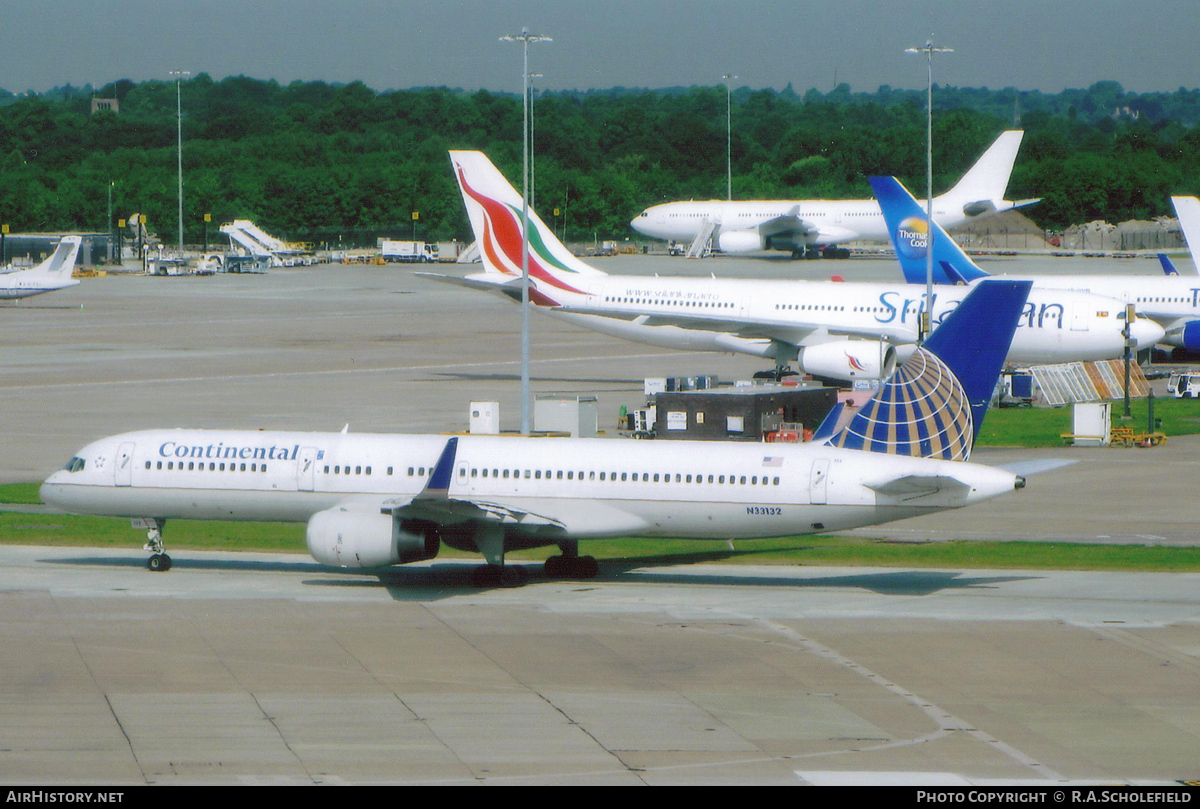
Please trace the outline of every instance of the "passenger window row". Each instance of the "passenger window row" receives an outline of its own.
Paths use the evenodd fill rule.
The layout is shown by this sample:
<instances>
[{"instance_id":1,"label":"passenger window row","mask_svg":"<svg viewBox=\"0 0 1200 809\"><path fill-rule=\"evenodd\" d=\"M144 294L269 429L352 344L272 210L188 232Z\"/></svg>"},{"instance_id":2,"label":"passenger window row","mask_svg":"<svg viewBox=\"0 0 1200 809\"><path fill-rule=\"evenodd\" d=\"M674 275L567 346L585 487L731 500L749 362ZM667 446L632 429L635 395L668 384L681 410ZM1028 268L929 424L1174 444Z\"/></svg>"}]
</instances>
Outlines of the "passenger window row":
<instances>
[{"instance_id":1,"label":"passenger window row","mask_svg":"<svg viewBox=\"0 0 1200 809\"><path fill-rule=\"evenodd\" d=\"M207 467L203 461L198 462L188 461L185 469L185 461L168 461L164 468L164 462L158 460L154 466L156 470L181 471L213 471L267 472L267 464L252 463L248 465L243 463L208 462ZM145 463L145 469L150 470L152 466L152 462L148 460Z\"/></svg>"},{"instance_id":2,"label":"passenger window row","mask_svg":"<svg viewBox=\"0 0 1200 809\"><path fill-rule=\"evenodd\" d=\"M673 478L674 483L732 485L780 485L780 477L763 476L696 474L671 473L583 471L499 469L473 468L469 472L471 478L530 479L581 481L605 481L671 483ZM458 474L460 481L467 476L467 468L460 468Z\"/></svg>"}]
</instances>

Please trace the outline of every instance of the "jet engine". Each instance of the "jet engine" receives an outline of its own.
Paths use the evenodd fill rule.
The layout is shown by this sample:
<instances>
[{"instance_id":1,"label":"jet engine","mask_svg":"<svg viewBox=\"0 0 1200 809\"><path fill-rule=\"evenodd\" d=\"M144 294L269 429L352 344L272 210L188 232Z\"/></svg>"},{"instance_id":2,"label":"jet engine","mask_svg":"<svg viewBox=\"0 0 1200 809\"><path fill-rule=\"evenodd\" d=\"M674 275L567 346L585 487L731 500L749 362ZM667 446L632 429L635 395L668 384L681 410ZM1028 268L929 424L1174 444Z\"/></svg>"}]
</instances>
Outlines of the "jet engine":
<instances>
[{"instance_id":1,"label":"jet engine","mask_svg":"<svg viewBox=\"0 0 1200 809\"><path fill-rule=\"evenodd\" d=\"M1200 321L1189 321L1184 326L1182 333L1182 347L1189 352L1195 352L1200 351Z\"/></svg>"},{"instance_id":2,"label":"jet engine","mask_svg":"<svg viewBox=\"0 0 1200 809\"><path fill-rule=\"evenodd\" d=\"M440 548L440 541L434 531L418 533L403 530L400 521L390 514L380 513L378 508L348 508L339 506L314 514L308 522L306 533L307 547L313 558L321 564L336 567L369 568L420 561L434 558Z\"/></svg>"},{"instance_id":3,"label":"jet engine","mask_svg":"<svg viewBox=\"0 0 1200 809\"><path fill-rule=\"evenodd\" d=\"M723 253L741 253L759 251L766 249L762 236L755 230L734 230L732 231L721 231L717 239L717 246Z\"/></svg>"},{"instance_id":4,"label":"jet engine","mask_svg":"<svg viewBox=\"0 0 1200 809\"><path fill-rule=\"evenodd\" d=\"M897 353L894 347L882 342L865 340L842 340L801 348L798 360L801 369L806 373L819 377L850 381L861 379L885 379L894 372L897 361Z\"/></svg>"}]
</instances>

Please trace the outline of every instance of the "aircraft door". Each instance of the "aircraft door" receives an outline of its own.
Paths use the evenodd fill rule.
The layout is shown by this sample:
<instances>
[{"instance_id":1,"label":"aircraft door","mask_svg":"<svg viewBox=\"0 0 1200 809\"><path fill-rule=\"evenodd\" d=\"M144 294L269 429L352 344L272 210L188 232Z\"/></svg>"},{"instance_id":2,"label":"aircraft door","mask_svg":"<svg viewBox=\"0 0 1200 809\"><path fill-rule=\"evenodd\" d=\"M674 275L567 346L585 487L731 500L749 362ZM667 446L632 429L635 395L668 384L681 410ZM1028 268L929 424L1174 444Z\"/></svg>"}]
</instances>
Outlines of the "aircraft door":
<instances>
[{"instance_id":1,"label":"aircraft door","mask_svg":"<svg viewBox=\"0 0 1200 809\"><path fill-rule=\"evenodd\" d=\"M1091 313L1086 304L1076 302L1071 307L1071 331L1089 331L1089 318Z\"/></svg>"},{"instance_id":2,"label":"aircraft door","mask_svg":"<svg viewBox=\"0 0 1200 809\"><path fill-rule=\"evenodd\" d=\"M135 444L130 442L120 444L116 457L114 468L114 483L118 486L132 486L133 455Z\"/></svg>"},{"instance_id":3,"label":"aircraft door","mask_svg":"<svg viewBox=\"0 0 1200 809\"><path fill-rule=\"evenodd\" d=\"M813 461L810 476L810 504L827 504L827 480L830 463L829 459L818 459Z\"/></svg>"},{"instance_id":4,"label":"aircraft door","mask_svg":"<svg viewBox=\"0 0 1200 809\"><path fill-rule=\"evenodd\" d=\"M300 491L314 491L314 486L316 461L317 449L312 447L302 447L297 458L297 486Z\"/></svg>"},{"instance_id":5,"label":"aircraft door","mask_svg":"<svg viewBox=\"0 0 1200 809\"><path fill-rule=\"evenodd\" d=\"M460 460L456 463L455 470L455 475L450 488L461 492L467 491L470 484L469 472L470 464L466 461Z\"/></svg>"}]
</instances>

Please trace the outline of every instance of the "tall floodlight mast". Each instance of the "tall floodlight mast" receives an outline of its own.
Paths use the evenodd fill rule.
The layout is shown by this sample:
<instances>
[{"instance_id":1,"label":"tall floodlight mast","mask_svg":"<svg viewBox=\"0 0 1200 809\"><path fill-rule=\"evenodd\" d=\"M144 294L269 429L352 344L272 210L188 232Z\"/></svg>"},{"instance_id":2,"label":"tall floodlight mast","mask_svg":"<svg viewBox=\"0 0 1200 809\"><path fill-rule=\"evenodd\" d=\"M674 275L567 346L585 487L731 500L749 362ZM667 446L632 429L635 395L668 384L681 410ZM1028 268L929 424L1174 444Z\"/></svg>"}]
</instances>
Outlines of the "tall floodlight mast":
<instances>
[{"instance_id":1,"label":"tall floodlight mast","mask_svg":"<svg viewBox=\"0 0 1200 809\"><path fill-rule=\"evenodd\" d=\"M553 41L549 36L530 34L527 28L523 28L521 34L500 37L500 41L520 41L523 45L523 128L522 232L522 280L521 393L521 435L530 435L530 367L529 298L529 273L528 269L529 231L529 90L528 47L530 43Z\"/></svg>"},{"instance_id":2,"label":"tall floodlight mast","mask_svg":"<svg viewBox=\"0 0 1200 809\"><path fill-rule=\"evenodd\" d=\"M178 257L182 261L184 253L183 217L183 186L182 163L182 125L181 102L181 82L183 78L191 75L189 71L173 70L168 73L176 77L177 91L177 148L178 170Z\"/></svg>"},{"instance_id":3,"label":"tall floodlight mast","mask_svg":"<svg viewBox=\"0 0 1200 809\"><path fill-rule=\"evenodd\" d=\"M934 228L933 222L932 185L932 61L934 53L952 53L953 49L934 46L932 33L924 48L908 48L904 53L915 54L924 53L927 57L927 207L926 264L927 276L925 305L922 310L919 339L922 343L932 330L930 311L932 307Z\"/></svg>"}]
</instances>

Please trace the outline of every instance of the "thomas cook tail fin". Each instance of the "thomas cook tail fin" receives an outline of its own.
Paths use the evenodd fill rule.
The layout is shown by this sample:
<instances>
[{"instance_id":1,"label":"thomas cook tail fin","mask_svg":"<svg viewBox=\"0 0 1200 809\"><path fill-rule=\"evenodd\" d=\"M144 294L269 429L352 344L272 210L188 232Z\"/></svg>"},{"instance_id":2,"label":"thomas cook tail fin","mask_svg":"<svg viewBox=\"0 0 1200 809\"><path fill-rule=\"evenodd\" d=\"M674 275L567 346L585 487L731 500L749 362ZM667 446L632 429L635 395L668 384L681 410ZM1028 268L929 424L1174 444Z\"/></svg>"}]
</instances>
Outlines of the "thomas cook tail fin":
<instances>
[{"instance_id":1,"label":"thomas cook tail fin","mask_svg":"<svg viewBox=\"0 0 1200 809\"><path fill-rule=\"evenodd\" d=\"M870 182L885 219L886 224L906 281L910 283L924 283L927 275L926 257L928 246L928 226L926 213L903 185L893 177L871 177ZM935 283L967 283L986 276L936 222L932 223L934 230L933 279Z\"/></svg>"}]
</instances>

